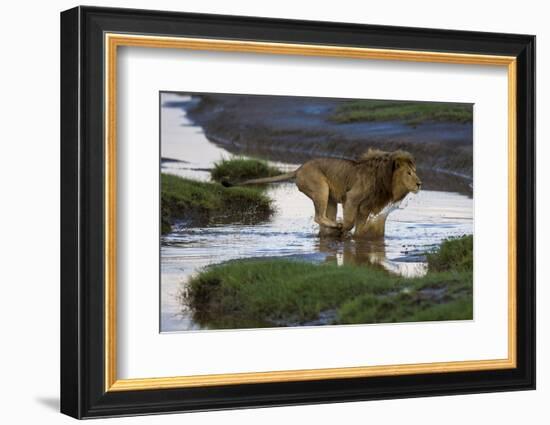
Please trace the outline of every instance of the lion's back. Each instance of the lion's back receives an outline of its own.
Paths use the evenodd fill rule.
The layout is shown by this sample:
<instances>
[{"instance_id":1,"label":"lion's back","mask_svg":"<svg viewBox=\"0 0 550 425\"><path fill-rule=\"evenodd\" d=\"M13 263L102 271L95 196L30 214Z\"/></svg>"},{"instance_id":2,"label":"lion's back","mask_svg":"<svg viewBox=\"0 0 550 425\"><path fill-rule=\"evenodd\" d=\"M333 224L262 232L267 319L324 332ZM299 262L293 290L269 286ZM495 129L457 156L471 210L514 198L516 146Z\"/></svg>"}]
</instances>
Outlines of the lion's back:
<instances>
[{"instance_id":1,"label":"lion's back","mask_svg":"<svg viewBox=\"0 0 550 425\"><path fill-rule=\"evenodd\" d=\"M328 183L331 195L335 199L340 201L347 191L351 181L355 176L355 172L354 168L356 163L353 161L335 158L316 158L308 161L301 166L297 173L297 182L299 186L315 184L318 180L322 180Z\"/></svg>"}]
</instances>

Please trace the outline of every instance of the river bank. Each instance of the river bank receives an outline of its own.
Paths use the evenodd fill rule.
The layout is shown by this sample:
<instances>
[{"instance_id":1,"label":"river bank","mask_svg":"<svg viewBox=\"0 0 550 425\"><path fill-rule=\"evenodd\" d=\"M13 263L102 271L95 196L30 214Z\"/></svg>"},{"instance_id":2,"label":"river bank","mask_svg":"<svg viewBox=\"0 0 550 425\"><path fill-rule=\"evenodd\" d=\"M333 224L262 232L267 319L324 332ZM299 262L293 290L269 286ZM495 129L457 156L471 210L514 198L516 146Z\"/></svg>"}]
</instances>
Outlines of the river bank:
<instances>
[{"instance_id":1,"label":"river bank","mask_svg":"<svg viewBox=\"0 0 550 425\"><path fill-rule=\"evenodd\" d=\"M394 274L390 274L379 268L354 265L321 264L289 259L248 259L232 261L209 267L190 279L189 284L182 293L182 299L192 307L195 321L211 328L228 328L362 324L440 320L472 320L472 307L473 237L467 236L445 241L441 247L427 255L430 268L426 275L414 278L406 279Z\"/></svg>"},{"instance_id":2,"label":"river bank","mask_svg":"<svg viewBox=\"0 0 550 425\"><path fill-rule=\"evenodd\" d=\"M406 149L416 157L418 167L424 175L425 189L440 190L445 186L453 185L457 192L471 194L473 167L473 129L472 122L437 121L433 120L418 121L411 125L409 120L343 122L335 122L334 117L337 111L350 101L343 99L305 98L298 97L207 94L193 97L195 103L188 111L189 117L204 129L206 136L212 141L234 154L249 153L271 160L284 160L292 157L294 161L302 163L314 157L331 156L353 159L370 147L386 150ZM442 177L448 181L441 182Z\"/></svg>"},{"instance_id":3,"label":"river bank","mask_svg":"<svg viewBox=\"0 0 550 425\"><path fill-rule=\"evenodd\" d=\"M274 212L269 198L263 194L261 189L246 187L225 188L219 183L196 181L169 174L161 174L161 230L163 235L170 232L174 224L187 227L239 222L244 223L259 223L268 219L270 215Z\"/></svg>"}]
</instances>

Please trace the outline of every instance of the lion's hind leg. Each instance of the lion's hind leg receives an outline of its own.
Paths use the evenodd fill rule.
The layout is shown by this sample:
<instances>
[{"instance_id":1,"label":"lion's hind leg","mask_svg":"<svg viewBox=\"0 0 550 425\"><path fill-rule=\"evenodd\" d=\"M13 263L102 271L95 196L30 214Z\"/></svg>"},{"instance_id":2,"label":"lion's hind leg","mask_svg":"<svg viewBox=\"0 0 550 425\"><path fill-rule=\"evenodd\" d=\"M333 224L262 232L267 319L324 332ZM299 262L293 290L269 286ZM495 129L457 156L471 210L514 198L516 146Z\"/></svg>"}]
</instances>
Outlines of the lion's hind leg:
<instances>
[{"instance_id":1,"label":"lion's hind leg","mask_svg":"<svg viewBox=\"0 0 550 425\"><path fill-rule=\"evenodd\" d=\"M332 221L336 223L337 213L337 203L333 199L329 197L327 205L326 214L327 218ZM320 232L319 234L321 237L326 236L340 236L342 231L338 228L328 227L320 224Z\"/></svg>"},{"instance_id":2,"label":"lion's hind leg","mask_svg":"<svg viewBox=\"0 0 550 425\"><path fill-rule=\"evenodd\" d=\"M329 199L329 186L325 183L319 189L315 194L311 197L313 201L315 209L315 216L314 221L320 225L325 227L338 229L342 226L339 224L335 221L331 220L327 217L327 211Z\"/></svg>"},{"instance_id":3,"label":"lion's hind leg","mask_svg":"<svg viewBox=\"0 0 550 425\"><path fill-rule=\"evenodd\" d=\"M342 226L334 220L330 220L327 216L327 211L329 199L329 186L324 177L325 176L318 176L318 178L314 180L315 184L313 185L307 181L302 181L298 175L297 183L299 190L309 197L313 201L315 210L315 216L314 221L321 226L338 229Z\"/></svg>"}]
</instances>

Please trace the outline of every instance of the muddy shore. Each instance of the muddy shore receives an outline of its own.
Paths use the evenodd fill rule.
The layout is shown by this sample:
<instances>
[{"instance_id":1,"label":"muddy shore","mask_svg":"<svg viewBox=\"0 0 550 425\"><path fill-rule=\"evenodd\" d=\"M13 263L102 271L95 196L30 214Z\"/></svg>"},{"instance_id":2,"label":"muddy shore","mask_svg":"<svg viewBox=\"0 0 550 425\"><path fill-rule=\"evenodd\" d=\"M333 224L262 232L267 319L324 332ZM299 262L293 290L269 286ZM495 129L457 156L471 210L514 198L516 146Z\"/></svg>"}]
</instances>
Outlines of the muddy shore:
<instances>
[{"instance_id":1,"label":"muddy shore","mask_svg":"<svg viewBox=\"0 0 550 425\"><path fill-rule=\"evenodd\" d=\"M327 156L354 158L371 147L387 150L406 149L416 157L418 168L422 170L423 178L429 189L438 190L451 187L458 192L471 195L473 166L472 155L473 123L441 122L426 122L412 126L402 121L376 122L335 123L329 119L334 110L347 100L341 99L307 98L293 97L207 94L194 96L195 101L188 111L189 117L204 129L206 136L213 142L234 154L253 152L260 157L271 160L281 160L301 163L314 157Z\"/></svg>"}]
</instances>

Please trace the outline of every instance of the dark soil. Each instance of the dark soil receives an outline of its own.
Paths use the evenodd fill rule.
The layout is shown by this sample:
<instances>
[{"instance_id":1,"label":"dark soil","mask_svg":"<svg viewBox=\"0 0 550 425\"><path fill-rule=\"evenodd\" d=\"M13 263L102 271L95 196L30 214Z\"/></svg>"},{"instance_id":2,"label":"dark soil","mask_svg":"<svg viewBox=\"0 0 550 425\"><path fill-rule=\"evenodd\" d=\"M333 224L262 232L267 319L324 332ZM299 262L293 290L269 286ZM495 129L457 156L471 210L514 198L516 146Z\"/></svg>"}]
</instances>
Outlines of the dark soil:
<instances>
[{"instance_id":1,"label":"dark soil","mask_svg":"<svg viewBox=\"0 0 550 425\"><path fill-rule=\"evenodd\" d=\"M386 150L405 149L415 156L420 174L437 173L437 178L423 177L427 189L438 190L445 186L447 190L454 190L464 193L470 193L473 170L473 128L472 123L429 121L412 126L405 121L337 123L330 119L336 109L350 100L302 97L212 94L194 96L200 99L188 112L189 116L204 129L209 139L235 154L255 154L266 159L290 162L303 162L314 157L329 156L355 158L370 147ZM441 181L441 173L449 175L451 181ZM459 188L449 188L450 184Z\"/></svg>"}]
</instances>

